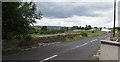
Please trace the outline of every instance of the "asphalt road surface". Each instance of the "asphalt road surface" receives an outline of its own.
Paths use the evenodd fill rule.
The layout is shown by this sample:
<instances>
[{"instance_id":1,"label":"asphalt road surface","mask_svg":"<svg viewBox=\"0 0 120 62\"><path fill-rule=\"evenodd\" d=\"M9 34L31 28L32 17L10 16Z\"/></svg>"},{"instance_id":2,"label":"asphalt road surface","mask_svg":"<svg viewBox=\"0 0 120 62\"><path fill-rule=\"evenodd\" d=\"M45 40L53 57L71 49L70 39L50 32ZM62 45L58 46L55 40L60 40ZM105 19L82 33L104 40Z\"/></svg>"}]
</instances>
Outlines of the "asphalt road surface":
<instances>
[{"instance_id":1,"label":"asphalt road surface","mask_svg":"<svg viewBox=\"0 0 120 62\"><path fill-rule=\"evenodd\" d=\"M55 44L41 47L39 48L32 49L25 51L22 52L17 54L11 55L4 57L3 56L3 60L39 60L39 62L42 62L50 60L91 60L93 55L97 52L98 49L99 51L101 43L100 40L102 40L111 35L109 34L106 35L103 35L90 38L88 38L77 41L62 43Z\"/></svg>"}]
</instances>

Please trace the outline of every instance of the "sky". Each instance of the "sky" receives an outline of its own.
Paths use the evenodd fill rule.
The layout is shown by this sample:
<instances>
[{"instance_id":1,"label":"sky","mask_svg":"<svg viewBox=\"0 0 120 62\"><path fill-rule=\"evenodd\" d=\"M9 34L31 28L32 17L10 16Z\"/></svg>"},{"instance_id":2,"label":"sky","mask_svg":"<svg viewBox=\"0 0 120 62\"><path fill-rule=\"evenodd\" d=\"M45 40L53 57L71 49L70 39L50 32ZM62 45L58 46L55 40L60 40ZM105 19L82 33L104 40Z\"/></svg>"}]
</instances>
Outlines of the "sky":
<instances>
[{"instance_id":1,"label":"sky","mask_svg":"<svg viewBox=\"0 0 120 62\"><path fill-rule=\"evenodd\" d=\"M67 27L76 26L81 26L90 25L96 27L94 26L101 27L113 27L113 3L111 2L37 2L35 3L36 5L38 13L40 11L41 11L43 15L42 17L44 17L40 20L36 19L37 23L35 23L35 25L44 26L69 26ZM117 24L116 25L117 27Z\"/></svg>"}]
</instances>

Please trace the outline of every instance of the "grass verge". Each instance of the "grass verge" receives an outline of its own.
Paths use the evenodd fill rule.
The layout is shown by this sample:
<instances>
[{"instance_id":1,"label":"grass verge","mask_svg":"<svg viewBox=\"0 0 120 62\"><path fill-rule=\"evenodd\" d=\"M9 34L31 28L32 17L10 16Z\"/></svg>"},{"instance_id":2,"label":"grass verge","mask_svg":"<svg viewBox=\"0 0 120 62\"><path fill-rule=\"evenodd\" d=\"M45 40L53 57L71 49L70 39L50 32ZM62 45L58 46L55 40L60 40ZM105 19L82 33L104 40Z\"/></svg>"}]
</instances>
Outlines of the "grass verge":
<instances>
[{"instance_id":1,"label":"grass verge","mask_svg":"<svg viewBox=\"0 0 120 62\"><path fill-rule=\"evenodd\" d=\"M107 34L107 32L97 31L93 32L95 33L89 31L85 31L87 32L84 32L83 36L80 36L72 38L67 38L65 42L75 41L87 38L93 37L101 35ZM86 36L86 34L87 34L87 35Z\"/></svg>"}]
</instances>

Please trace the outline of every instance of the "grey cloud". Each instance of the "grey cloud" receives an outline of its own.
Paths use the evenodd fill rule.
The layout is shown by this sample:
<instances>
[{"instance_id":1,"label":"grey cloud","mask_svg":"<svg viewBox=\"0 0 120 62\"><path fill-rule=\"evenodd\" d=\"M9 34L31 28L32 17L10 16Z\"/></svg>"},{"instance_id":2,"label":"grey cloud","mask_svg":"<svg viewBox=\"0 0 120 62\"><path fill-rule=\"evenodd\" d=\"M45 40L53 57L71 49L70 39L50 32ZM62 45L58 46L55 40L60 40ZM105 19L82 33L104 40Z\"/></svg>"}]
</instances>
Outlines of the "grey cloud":
<instances>
[{"instance_id":1,"label":"grey cloud","mask_svg":"<svg viewBox=\"0 0 120 62\"><path fill-rule=\"evenodd\" d=\"M81 16L89 16L93 17L98 16L104 16L99 14L93 13L96 11L101 11L108 10L112 8L112 3L108 2L110 3L105 2L107 3L103 2L105 3L102 2L98 3L99 2L95 2L91 3L92 2L85 3L81 2L83 3L74 3L70 2L72 3L68 2L55 2L57 3L53 2L40 2L38 3L39 2L36 3L37 9L38 10L39 10L44 14L42 15L46 17L61 18L65 18L70 17L74 15Z\"/></svg>"}]
</instances>

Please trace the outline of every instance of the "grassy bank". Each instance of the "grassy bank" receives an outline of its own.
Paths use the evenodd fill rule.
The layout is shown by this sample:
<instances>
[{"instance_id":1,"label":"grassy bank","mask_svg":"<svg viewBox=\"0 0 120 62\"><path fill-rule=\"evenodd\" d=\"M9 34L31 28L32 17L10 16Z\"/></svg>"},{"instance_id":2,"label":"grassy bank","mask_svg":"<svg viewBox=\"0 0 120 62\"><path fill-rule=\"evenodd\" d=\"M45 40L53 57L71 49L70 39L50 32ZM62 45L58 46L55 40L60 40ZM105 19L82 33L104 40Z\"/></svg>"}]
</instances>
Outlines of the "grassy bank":
<instances>
[{"instance_id":1,"label":"grassy bank","mask_svg":"<svg viewBox=\"0 0 120 62\"><path fill-rule=\"evenodd\" d=\"M91 32L87 31L83 33L86 34L84 33L88 34L84 36L82 35L78 37L70 38L66 40L67 42L70 41L75 41L87 38L93 37L101 35L107 34L107 32L97 31Z\"/></svg>"}]
</instances>

